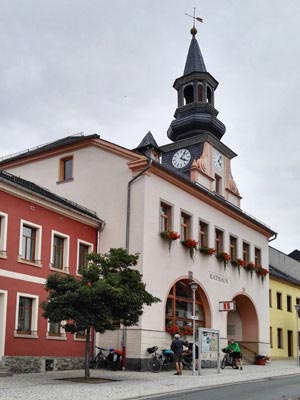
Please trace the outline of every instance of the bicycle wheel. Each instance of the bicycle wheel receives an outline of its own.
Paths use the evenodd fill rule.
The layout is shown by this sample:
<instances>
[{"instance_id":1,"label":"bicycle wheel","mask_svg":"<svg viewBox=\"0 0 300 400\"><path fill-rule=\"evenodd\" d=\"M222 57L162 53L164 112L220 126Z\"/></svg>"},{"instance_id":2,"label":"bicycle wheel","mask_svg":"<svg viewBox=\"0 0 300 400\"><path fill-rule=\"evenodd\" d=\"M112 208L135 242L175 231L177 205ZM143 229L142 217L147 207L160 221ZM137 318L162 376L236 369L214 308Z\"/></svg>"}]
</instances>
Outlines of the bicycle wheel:
<instances>
[{"instance_id":1,"label":"bicycle wheel","mask_svg":"<svg viewBox=\"0 0 300 400\"><path fill-rule=\"evenodd\" d=\"M94 360L94 367L92 368L105 368L106 366L106 361L103 356L99 355L101 356L96 356Z\"/></svg>"},{"instance_id":2,"label":"bicycle wheel","mask_svg":"<svg viewBox=\"0 0 300 400\"><path fill-rule=\"evenodd\" d=\"M165 369L163 370L169 371L170 369L170 364L168 360L166 358L163 363L162 369L163 368Z\"/></svg>"},{"instance_id":3,"label":"bicycle wheel","mask_svg":"<svg viewBox=\"0 0 300 400\"><path fill-rule=\"evenodd\" d=\"M182 361L183 367L189 369L187 370L192 370L193 365L192 362L192 357L188 356L183 356Z\"/></svg>"},{"instance_id":4,"label":"bicycle wheel","mask_svg":"<svg viewBox=\"0 0 300 400\"><path fill-rule=\"evenodd\" d=\"M155 357L151 357L147 362L147 367L151 372L156 373L160 371L162 366L161 367L161 362Z\"/></svg>"},{"instance_id":5,"label":"bicycle wheel","mask_svg":"<svg viewBox=\"0 0 300 400\"><path fill-rule=\"evenodd\" d=\"M226 365L226 356L222 359L221 363L220 367L222 368L220 369L224 369Z\"/></svg>"}]
</instances>

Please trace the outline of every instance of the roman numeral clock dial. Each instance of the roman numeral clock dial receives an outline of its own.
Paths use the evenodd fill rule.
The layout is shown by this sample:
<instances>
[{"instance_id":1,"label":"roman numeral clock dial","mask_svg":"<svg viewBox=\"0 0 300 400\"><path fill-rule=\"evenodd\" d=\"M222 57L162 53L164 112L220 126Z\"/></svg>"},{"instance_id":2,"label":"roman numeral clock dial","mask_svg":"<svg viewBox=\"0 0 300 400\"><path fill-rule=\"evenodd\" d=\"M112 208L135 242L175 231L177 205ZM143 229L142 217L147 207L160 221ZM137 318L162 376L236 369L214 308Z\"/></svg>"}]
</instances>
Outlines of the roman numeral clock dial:
<instances>
[{"instance_id":1,"label":"roman numeral clock dial","mask_svg":"<svg viewBox=\"0 0 300 400\"><path fill-rule=\"evenodd\" d=\"M191 154L189 150L185 149L180 149L173 155L172 160L172 164L174 167L179 169L184 167L188 165L191 160Z\"/></svg>"}]
</instances>

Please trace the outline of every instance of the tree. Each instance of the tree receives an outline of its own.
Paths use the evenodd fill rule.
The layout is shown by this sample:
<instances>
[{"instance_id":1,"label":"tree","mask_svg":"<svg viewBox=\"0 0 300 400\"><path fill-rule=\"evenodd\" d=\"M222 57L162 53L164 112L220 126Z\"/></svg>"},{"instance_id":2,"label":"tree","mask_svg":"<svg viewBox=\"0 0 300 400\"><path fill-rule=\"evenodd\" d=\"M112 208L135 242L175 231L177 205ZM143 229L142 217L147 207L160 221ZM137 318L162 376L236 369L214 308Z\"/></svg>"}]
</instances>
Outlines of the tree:
<instances>
[{"instance_id":1,"label":"tree","mask_svg":"<svg viewBox=\"0 0 300 400\"><path fill-rule=\"evenodd\" d=\"M123 248L112 248L109 252L103 255L99 254L88 255L88 266L81 271L82 279L70 275L65 276L58 273L47 276L45 288L48 293L47 301L41 304L44 317L54 322L66 321L66 325L62 325L66 332L76 333L86 331L85 360L85 378L90 378L89 364L90 342L91 329L93 328L96 332L103 333L107 330L114 330L113 321L120 320L126 326L136 325L143 312L143 305L149 306L160 300L146 291L146 286L142 281L142 276L136 269L130 268L137 265L138 254L130 254Z\"/></svg>"}]
</instances>

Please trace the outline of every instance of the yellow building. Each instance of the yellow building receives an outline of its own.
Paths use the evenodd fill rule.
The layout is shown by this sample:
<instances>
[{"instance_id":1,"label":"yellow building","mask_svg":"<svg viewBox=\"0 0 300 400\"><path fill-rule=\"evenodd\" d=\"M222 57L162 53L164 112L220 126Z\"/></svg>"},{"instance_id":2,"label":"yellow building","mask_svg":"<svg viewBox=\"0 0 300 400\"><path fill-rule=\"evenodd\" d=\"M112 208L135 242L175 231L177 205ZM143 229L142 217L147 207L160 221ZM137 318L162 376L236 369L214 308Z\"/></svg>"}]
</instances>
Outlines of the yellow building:
<instances>
[{"instance_id":1,"label":"yellow building","mask_svg":"<svg viewBox=\"0 0 300 400\"><path fill-rule=\"evenodd\" d=\"M270 267L269 292L270 322L270 336L271 358L283 358L292 357L296 358L297 354L297 345L300 339L299 333L300 325L300 321L296 312L295 306L296 304L300 305L300 281L281 271L271 266ZM297 336L297 330L298 332L298 339Z\"/></svg>"}]
</instances>

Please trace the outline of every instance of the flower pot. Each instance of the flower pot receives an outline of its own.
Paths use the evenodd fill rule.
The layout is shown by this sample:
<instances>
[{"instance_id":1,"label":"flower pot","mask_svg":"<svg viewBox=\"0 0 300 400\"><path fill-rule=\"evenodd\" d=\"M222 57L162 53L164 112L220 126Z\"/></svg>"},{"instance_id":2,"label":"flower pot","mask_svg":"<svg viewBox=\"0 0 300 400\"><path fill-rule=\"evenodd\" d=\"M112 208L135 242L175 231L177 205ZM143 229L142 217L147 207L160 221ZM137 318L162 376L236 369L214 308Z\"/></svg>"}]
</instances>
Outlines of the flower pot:
<instances>
[{"instance_id":1,"label":"flower pot","mask_svg":"<svg viewBox=\"0 0 300 400\"><path fill-rule=\"evenodd\" d=\"M265 365L266 361L265 359L257 359L255 362L256 365Z\"/></svg>"}]
</instances>

